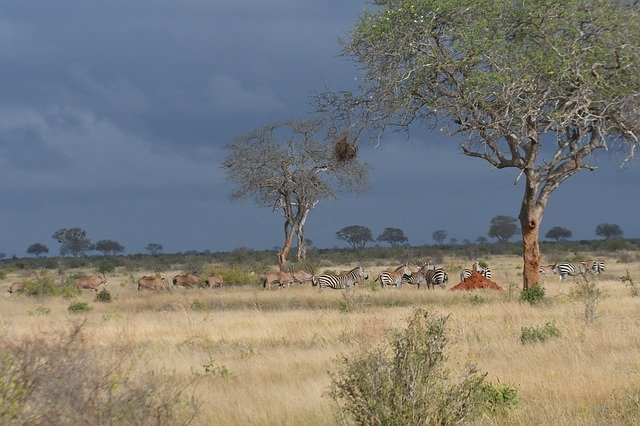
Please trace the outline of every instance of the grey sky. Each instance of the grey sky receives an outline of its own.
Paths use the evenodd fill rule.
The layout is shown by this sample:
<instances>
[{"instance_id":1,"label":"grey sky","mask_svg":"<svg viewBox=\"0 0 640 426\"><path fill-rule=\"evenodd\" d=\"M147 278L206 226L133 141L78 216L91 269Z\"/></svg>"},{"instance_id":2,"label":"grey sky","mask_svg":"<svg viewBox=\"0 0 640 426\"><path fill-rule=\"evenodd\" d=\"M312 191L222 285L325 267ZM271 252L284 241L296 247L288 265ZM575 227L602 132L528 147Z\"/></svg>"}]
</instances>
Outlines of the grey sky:
<instances>
[{"instance_id":1,"label":"grey sky","mask_svg":"<svg viewBox=\"0 0 640 426\"><path fill-rule=\"evenodd\" d=\"M218 166L225 153L222 147L237 136L275 120L305 118L310 113L309 96L327 85L334 89L349 88L357 74L353 64L339 55L338 37L344 37L363 7L363 2L290 0L215 1L207 0L165 1L100 1L8 0L0 8L0 208L0 253L23 255L30 243L42 242L56 254L58 245L50 236L61 227L82 226L91 240L115 239L132 252L142 252L148 242L160 242L167 252L190 250L230 250L240 246L262 249L282 244L280 213L254 207L250 201L241 204L228 202L229 189ZM320 247L346 246L334 236L339 228L353 224L369 226L376 237L386 227L402 228L412 244L433 243L432 232L441 228L460 241L486 235L491 217L500 214L517 216L523 186L514 186L515 172L494 170L480 160L463 157L456 143L429 131L417 129L408 141L404 134L388 135L379 147L364 145L360 152L372 168L373 191L319 204L309 217L306 234ZM597 158L598 171L576 175L554 193L542 226L544 232L554 225L569 227L576 238L595 238L594 229L601 222L618 223L628 237L640 236L636 212L639 196L637 163L619 171L620 154Z\"/></svg>"}]
</instances>

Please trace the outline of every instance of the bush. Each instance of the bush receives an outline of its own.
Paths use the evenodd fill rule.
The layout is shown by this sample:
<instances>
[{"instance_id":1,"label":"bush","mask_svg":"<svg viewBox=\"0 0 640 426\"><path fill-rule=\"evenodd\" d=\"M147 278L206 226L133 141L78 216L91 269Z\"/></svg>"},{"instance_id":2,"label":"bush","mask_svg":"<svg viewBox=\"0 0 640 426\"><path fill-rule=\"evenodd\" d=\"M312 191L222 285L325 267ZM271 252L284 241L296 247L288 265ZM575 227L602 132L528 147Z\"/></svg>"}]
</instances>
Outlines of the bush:
<instances>
[{"instance_id":1,"label":"bush","mask_svg":"<svg viewBox=\"0 0 640 426\"><path fill-rule=\"evenodd\" d=\"M53 274L49 272L44 272L37 275L33 278L25 281L23 287L23 293L29 296L56 296L68 298L75 297L81 294L81 290L76 287L74 283L74 277L68 277L57 282L56 281Z\"/></svg>"},{"instance_id":2,"label":"bush","mask_svg":"<svg viewBox=\"0 0 640 426\"><path fill-rule=\"evenodd\" d=\"M97 293L95 299L97 302L108 303L112 301L112 297L109 291L103 288L100 292Z\"/></svg>"},{"instance_id":3,"label":"bush","mask_svg":"<svg viewBox=\"0 0 640 426\"><path fill-rule=\"evenodd\" d=\"M205 278L215 275L221 275L224 281L224 286L247 285L247 284L256 285L260 284L259 276L250 274L240 267L230 267L210 266L204 268L202 277Z\"/></svg>"},{"instance_id":4,"label":"bush","mask_svg":"<svg viewBox=\"0 0 640 426\"><path fill-rule=\"evenodd\" d=\"M407 328L392 335L389 341L389 348L366 348L351 356L344 356L334 364L341 366L339 370L331 373L331 384L327 394L336 401L342 415L348 417L358 424L398 425L407 424L448 424L472 421L479 416L505 410L516 403L517 390L504 386L491 384L485 380L486 374L481 374L472 366L459 375L459 381L454 381L444 366L447 341L445 330L447 318L433 316L422 310L416 310L410 320Z\"/></svg>"},{"instance_id":5,"label":"bush","mask_svg":"<svg viewBox=\"0 0 640 426\"><path fill-rule=\"evenodd\" d=\"M20 338L10 337L0 337L0 424L96 424L136 425L149 424L189 424L195 417L200 404L191 396L185 395L185 380L170 375L164 378L155 372L135 372L134 365L137 350L122 342L105 347L96 344L84 332L81 325L76 325L69 329L52 335Z\"/></svg>"},{"instance_id":6,"label":"bush","mask_svg":"<svg viewBox=\"0 0 640 426\"><path fill-rule=\"evenodd\" d=\"M534 305L544 301L545 297L545 288L539 285L534 286L527 289L523 289L520 296L520 300L528 303Z\"/></svg>"},{"instance_id":7,"label":"bush","mask_svg":"<svg viewBox=\"0 0 640 426\"><path fill-rule=\"evenodd\" d=\"M92 310L94 308L87 302L81 301L77 301L70 304L67 309L69 313L77 313L88 312Z\"/></svg>"},{"instance_id":8,"label":"bush","mask_svg":"<svg viewBox=\"0 0 640 426\"><path fill-rule=\"evenodd\" d=\"M552 338L561 337L561 331L557 327L554 322L548 322L541 326L523 326L521 329L521 333L520 340L523 345L529 343L544 342Z\"/></svg>"}]
</instances>

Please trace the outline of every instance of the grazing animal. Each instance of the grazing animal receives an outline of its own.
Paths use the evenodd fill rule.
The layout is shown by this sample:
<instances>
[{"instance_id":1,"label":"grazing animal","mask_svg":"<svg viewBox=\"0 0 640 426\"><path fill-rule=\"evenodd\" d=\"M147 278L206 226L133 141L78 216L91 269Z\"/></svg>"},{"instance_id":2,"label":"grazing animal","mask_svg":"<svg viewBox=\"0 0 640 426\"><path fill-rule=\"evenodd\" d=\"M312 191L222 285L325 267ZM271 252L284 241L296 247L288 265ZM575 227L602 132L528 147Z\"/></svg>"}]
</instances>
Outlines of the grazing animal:
<instances>
[{"instance_id":1,"label":"grazing animal","mask_svg":"<svg viewBox=\"0 0 640 426\"><path fill-rule=\"evenodd\" d=\"M83 289L89 289L93 290L98 291L98 287L101 285L106 285L106 278L103 276L93 276L85 276L81 277L76 280L76 287Z\"/></svg>"},{"instance_id":2,"label":"grazing animal","mask_svg":"<svg viewBox=\"0 0 640 426\"><path fill-rule=\"evenodd\" d=\"M486 278L491 279L491 272L489 268L482 268L477 260L473 265L471 269L464 268L460 273L460 280L464 282L470 277L473 272L477 272Z\"/></svg>"},{"instance_id":3,"label":"grazing animal","mask_svg":"<svg viewBox=\"0 0 640 426\"><path fill-rule=\"evenodd\" d=\"M290 285L294 279L291 274L281 271L276 272L268 272L262 275L263 288L271 290L271 285L277 283L280 288Z\"/></svg>"},{"instance_id":4,"label":"grazing animal","mask_svg":"<svg viewBox=\"0 0 640 426\"><path fill-rule=\"evenodd\" d=\"M293 280L294 283L297 283L312 282L316 279L314 275L302 270L292 271L291 273Z\"/></svg>"},{"instance_id":5,"label":"grazing animal","mask_svg":"<svg viewBox=\"0 0 640 426\"><path fill-rule=\"evenodd\" d=\"M551 271L559 276L559 281L561 281L567 276L576 276L585 273L587 269L585 262L574 263L566 262L560 263L555 263L552 267Z\"/></svg>"},{"instance_id":6,"label":"grazing animal","mask_svg":"<svg viewBox=\"0 0 640 426\"><path fill-rule=\"evenodd\" d=\"M448 281L448 275L445 270L441 268L435 269L427 269L425 277L427 284L427 289L434 289L436 284L440 286L441 288L445 288L446 284Z\"/></svg>"},{"instance_id":7,"label":"grazing animal","mask_svg":"<svg viewBox=\"0 0 640 426\"><path fill-rule=\"evenodd\" d=\"M412 275L409 277L403 275L402 281L403 279L403 284L408 284L417 285L418 289L426 280L427 270L435 270L435 266L424 263L423 266L415 268L415 270L412 270Z\"/></svg>"},{"instance_id":8,"label":"grazing animal","mask_svg":"<svg viewBox=\"0 0 640 426\"><path fill-rule=\"evenodd\" d=\"M221 287L224 285L224 281L222 276L220 275L213 275L211 276L205 280L206 285L204 286L213 288L216 287Z\"/></svg>"},{"instance_id":9,"label":"grazing animal","mask_svg":"<svg viewBox=\"0 0 640 426\"><path fill-rule=\"evenodd\" d=\"M8 289L8 292L13 294L14 293L22 292L23 291L23 287L22 283L18 282L13 282Z\"/></svg>"},{"instance_id":10,"label":"grazing animal","mask_svg":"<svg viewBox=\"0 0 640 426\"><path fill-rule=\"evenodd\" d=\"M591 260L587 261L587 267L589 271L595 274L600 274L605 271L605 266L604 261L598 260Z\"/></svg>"},{"instance_id":11,"label":"grazing animal","mask_svg":"<svg viewBox=\"0 0 640 426\"><path fill-rule=\"evenodd\" d=\"M147 290L163 291L168 290L168 284L166 278L158 276L141 276L138 281L138 288L137 286L138 291Z\"/></svg>"},{"instance_id":12,"label":"grazing animal","mask_svg":"<svg viewBox=\"0 0 640 426\"><path fill-rule=\"evenodd\" d=\"M181 274L174 276L172 282L174 286L178 285L191 288L198 284L202 282L201 278L191 274Z\"/></svg>"},{"instance_id":13,"label":"grazing animal","mask_svg":"<svg viewBox=\"0 0 640 426\"><path fill-rule=\"evenodd\" d=\"M488 267L482 268L479 263L479 262L476 261L473 266L473 270L479 273L486 278L489 279L491 278L491 272L489 268Z\"/></svg>"},{"instance_id":14,"label":"grazing animal","mask_svg":"<svg viewBox=\"0 0 640 426\"><path fill-rule=\"evenodd\" d=\"M548 276L549 275L552 273L551 270L552 265L545 266L541 265L540 265L539 269L539 273L542 275Z\"/></svg>"},{"instance_id":15,"label":"grazing animal","mask_svg":"<svg viewBox=\"0 0 640 426\"><path fill-rule=\"evenodd\" d=\"M401 288L402 286L404 276L410 277L413 274L407 264L402 265L391 272L384 271L379 274L375 281L380 281L381 286L383 289L385 285L390 286L394 286L397 288Z\"/></svg>"},{"instance_id":16,"label":"grazing animal","mask_svg":"<svg viewBox=\"0 0 640 426\"><path fill-rule=\"evenodd\" d=\"M368 279L368 275L360 265L344 274L335 275L331 274L323 274L316 278L316 285L318 285L320 291L326 287L334 289L347 289L351 287L356 283Z\"/></svg>"}]
</instances>

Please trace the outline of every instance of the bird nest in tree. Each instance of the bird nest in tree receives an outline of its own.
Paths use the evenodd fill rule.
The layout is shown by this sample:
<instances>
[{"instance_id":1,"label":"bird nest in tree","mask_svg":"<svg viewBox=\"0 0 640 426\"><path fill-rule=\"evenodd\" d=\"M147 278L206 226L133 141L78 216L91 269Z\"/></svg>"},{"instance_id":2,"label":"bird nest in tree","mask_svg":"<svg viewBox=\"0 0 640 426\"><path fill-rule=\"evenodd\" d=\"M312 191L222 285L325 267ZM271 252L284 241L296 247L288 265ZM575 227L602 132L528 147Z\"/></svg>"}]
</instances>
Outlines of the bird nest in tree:
<instances>
[{"instance_id":1,"label":"bird nest in tree","mask_svg":"<svg viewBox=\"0 0 640 426\"><path fill-rule=\"evenodd\" d=\"M346 163L350 162L356 158L357 154L357 148L355 144L350 142L349 141L346 136L340 136L335 140L334 147L335 157L339 163Z\"/></svg>"}]
</instances>

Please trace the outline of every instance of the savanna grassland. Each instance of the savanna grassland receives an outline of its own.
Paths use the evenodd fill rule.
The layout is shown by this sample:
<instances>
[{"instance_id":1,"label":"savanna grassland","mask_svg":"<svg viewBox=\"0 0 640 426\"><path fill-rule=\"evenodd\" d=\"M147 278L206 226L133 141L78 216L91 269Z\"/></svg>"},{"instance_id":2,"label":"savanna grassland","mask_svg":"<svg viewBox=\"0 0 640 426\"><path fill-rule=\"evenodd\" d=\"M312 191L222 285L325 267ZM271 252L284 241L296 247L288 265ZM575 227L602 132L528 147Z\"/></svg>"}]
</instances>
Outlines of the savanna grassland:
<instances>
[{"instance_id":1,"label":"savanna grassland","mask_svg":"<svg viewBox=\"0 0 640 426\"><path fill-rule=\"evenodd\" d=\"M97 293L86 289L78 298L33 297L5 292L11 283L28 275L25 271L7 273L0 282L0 337L4 344L30 341L66 341L64 336L80 330L86 348L79 356L98 357L87 362L77 361L77 369L86 372L99 368L101 361L129 365L129 386L152 376L158 392L169 392L166 387L180 389L183 406L166 423L190 421L194 424L339 424L335 402L326 395L330 376L342 354L347 356L361 349L384 344L392 331L402 329L416 307L441 315L449 315L447 364L455 372L472 363L493 382L500 382L517 389L517 404L508 411L474 421L489 424L632 424L640 422L640 298L619 278L627 273L640 285L640 262L621 263L608 258L606 271L595 282L602 295L591 300L573 293L577 280L570 277L559 283L556 276L544 277L545 299L536 305L520 301L520 257L502 256L488 259L496 282L503 286L503 291L454 292L437 288L433 290L408 286L399 290L366 284L349 291L318 290L309 283L269 292L252 284L212 289L172 289L167 293L138 292L128 272L117 271L109 275L107 287L113 301L104 303L95 300ZM523 327L539 327L551 323L559 333L548 340L522 342ZM457 283L458 268L470 263L459 259L444 259L450 278L448 289ZM72 302L87 302L90 311L69 312ZM365 266L372 281L385 266ZM169 280L177 271L163 272ZM58 377L62 388L67 378ZM149 271L134 272L136 278Z\"/></svg>"}]
</instances>

